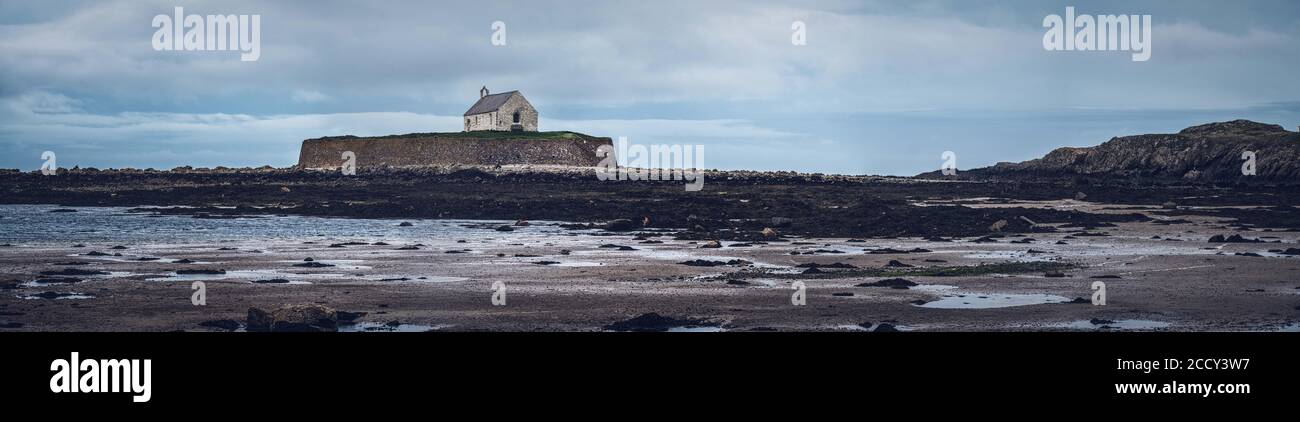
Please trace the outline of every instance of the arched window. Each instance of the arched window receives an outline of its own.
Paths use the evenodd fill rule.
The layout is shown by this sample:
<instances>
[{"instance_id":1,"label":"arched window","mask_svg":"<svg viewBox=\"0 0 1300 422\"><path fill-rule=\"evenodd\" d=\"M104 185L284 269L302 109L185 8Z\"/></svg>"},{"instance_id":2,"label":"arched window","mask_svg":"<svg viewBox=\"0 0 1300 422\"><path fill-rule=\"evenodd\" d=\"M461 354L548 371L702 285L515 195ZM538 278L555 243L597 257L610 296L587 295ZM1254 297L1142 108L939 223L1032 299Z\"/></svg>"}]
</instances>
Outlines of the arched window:
<instances>
[{"instance_id":1,"label":"arched window","mask_svg":"<svg viewBox=\"0 0 1300 422\"><path fill-rule=\"evenodd\" d=\"M521 122L521 116L519 111L515 111L513 115L513 123L517 124Z\"/></svg>"}]
</instances>

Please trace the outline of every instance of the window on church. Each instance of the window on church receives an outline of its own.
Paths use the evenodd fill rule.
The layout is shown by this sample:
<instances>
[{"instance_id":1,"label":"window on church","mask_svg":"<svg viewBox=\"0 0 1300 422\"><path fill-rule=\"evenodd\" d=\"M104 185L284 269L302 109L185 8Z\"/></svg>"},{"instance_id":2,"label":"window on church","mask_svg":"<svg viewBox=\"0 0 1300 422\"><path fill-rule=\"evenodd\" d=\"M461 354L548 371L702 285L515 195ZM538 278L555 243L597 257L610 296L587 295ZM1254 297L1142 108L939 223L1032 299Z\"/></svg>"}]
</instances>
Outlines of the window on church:
<instances>
[{"instance_id":1,"label":"window on church","mask_svg":"<svg viewBox=\"0 0 1300 422\"><path fill-rule=\"evenodd\" d=\"M519 110L513 113L513 123L520 123L521 118Z\"/></svg>"}]
</instances>

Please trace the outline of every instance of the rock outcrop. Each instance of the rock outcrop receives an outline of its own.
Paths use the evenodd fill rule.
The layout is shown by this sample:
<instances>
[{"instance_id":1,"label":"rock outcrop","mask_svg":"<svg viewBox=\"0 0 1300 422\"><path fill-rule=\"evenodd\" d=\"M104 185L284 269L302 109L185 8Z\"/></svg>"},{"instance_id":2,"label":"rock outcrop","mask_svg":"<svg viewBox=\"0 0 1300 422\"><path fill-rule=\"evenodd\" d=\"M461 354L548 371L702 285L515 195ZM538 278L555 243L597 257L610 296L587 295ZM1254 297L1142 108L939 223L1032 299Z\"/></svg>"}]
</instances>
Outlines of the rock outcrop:
<instances>
[{"instance_id":1,"label":"rock outcrop","mask_svg":"<svg viewBox=\"0 0 1300 422\"><path fill-rule=\"evenodd\" d=\"M247 314L246 325L248 331L295 332L330 332L337 331L338 319L337 311L331 308L316 304L302 304L300 305L287 305L270 311L255 307L250 307Z\"/></svg>"},{"instance_id":2,"label":"rock outcrop","mask_svg":"<svg viewBox=\"0 0 1300 422\"><path fill-rule=\"evenodd\" d=\"M356 168L457 165L499 165L522 164L545 165L594 166L601 161L595 152L600 145L612 145L612 140L571 132L507 132L481 131L453 133L424 133L375 137L360 137L350 136L317 138L303 141L298 166L302 168L329 169L341 167L345 163L344 152L349 151L355 154Z\"/></svg>"},{"instance_id":3,"label":"rock outcrop","mask_svg":"<svg viewBox=\"0 0 1300 422\"><path fill-rule=\"evenodd\" d=\"M1281 126L1242 120L1191 126L1175 134L1153 134L1117 137L1095 147L1077 148L1058 148L1041 158L1018 163L1002 163L989 167L959 172L959 178L987 178L1030 179L1073 177L1119 178L1154 181L1205 183L1300 183L1300 133L1288 131ZM1252 151L1255 156L1255 175L1243 175L1243 152ZM937 171L919 176L927 178L944 178Z\"/></svg>"}]
</instances>

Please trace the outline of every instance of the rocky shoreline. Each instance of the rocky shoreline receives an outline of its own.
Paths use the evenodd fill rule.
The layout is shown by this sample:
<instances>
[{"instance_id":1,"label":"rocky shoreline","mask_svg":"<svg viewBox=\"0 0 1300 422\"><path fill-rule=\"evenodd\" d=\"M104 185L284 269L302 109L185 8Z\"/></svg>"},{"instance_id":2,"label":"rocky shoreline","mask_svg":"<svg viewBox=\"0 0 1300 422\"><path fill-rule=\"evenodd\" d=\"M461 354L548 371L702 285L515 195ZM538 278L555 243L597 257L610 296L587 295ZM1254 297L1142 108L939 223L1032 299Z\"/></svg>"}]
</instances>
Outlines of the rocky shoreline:
<instances>
[{"instance_id":1,"label":"rocky shoreline","mask_svg":"<svg viewBox=\"0 0 1300 422\"><path fill-rule=\"evenodd\" d=\"M352 177L333 171L267 168L142 170L66 169L51 177L34 172L0 171L0 203L87 206L159 207L148 211L206 218L227 218L285 215L361 218L528 220L567 221L615 231L650 229L675 229L679 238L706 240L765 240L787 235L827 237L974 236L996 233L1029 233L1051 229L1044 224L1062 224L1082 228L1150 219L1147 215L1117 208L1105 213L1014 207L971 208L964 202L970 198L1031 201L1070 199L1128 205L1162 205L1169 216L1200 215L1239 218L1247 225L1265 223L1284 228L1300 228L1300 214L1290 205L1300 203L1300 192L1266 187L1161 186L981 181L931 181L907 178L740 171L708 171L704 191L688 192L676 181L598 181L592 168L552 166L451 166L361 169ZM1202 208L1209 206L1274 206L1271 211Z\"/></svg>"}]
</instances>

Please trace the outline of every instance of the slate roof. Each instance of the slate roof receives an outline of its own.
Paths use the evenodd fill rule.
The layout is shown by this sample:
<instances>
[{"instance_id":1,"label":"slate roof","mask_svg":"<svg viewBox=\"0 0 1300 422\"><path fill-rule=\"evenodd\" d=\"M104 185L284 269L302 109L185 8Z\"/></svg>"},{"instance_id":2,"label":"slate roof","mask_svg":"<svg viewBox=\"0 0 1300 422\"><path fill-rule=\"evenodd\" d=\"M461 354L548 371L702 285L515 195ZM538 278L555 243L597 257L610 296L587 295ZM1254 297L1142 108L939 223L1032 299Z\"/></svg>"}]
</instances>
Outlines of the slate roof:
<instances>
[{"instance_id":1,"label":"slate roof","mask_svg":"<svg viewBox=\"0 0 1300 422\"><path fill-rule=\"evenodd\" d=\"M510 91L507 92L492 94L482 97L472 106L465 112L464 116L468 116L497 111L510 97L519 91Z\"/></svg>"}]
</instances>

